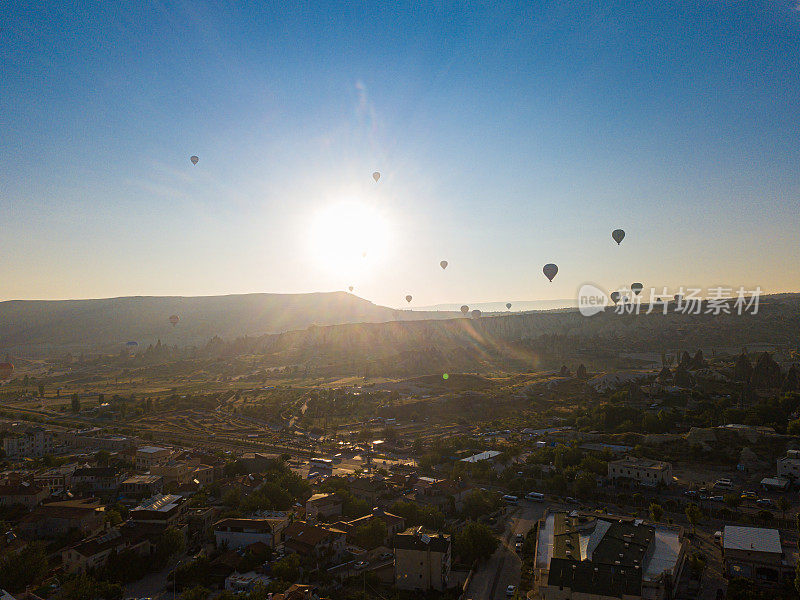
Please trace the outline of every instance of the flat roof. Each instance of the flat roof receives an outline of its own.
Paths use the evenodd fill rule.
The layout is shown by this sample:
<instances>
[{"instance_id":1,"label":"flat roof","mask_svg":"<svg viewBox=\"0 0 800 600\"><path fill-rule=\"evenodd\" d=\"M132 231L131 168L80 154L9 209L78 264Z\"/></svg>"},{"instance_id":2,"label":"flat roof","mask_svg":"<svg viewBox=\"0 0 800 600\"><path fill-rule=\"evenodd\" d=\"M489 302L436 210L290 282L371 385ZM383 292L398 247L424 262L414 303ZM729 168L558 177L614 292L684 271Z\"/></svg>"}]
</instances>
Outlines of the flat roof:
<instances>
[{"instance_id":1,"label":"flat roof","mask_svg":"<svg viewBox=\"0 0 800 600\"><path fill-rule=\"evenodd\" d=\"M171 494L169 495L154 496L133 509L136 511L147 511L168 512L180 504L183 498L181 495Z\"/></svg>"},{"instance_id":2,"label":"flat roof","mask_svg":"<svg viewBox=\"0 0 800 600\"><path fill-rule=\"evenodd\" d=\"M723 532L723 548L727 550L737 550L761 552L777 554L782 554L782 546L780 538L780 532L776 529L772 529L725 525Z\"/></svg>"},{"instance_id":3,"label":"flat roof","mask_svg":"<svg viewBox=\"0 0 800 600\"><path fill-rule=\"evenodd\" d=\"M491 459L497 457L502 453L500 451L490 450L462 459L461 458L461 462L476 463L485 460Z\"/></svg>"},{"instance_id":4,"label":"flat roof","mask_svg":"<svg viewBox=\"0 0 800 600\"><path fill-rule=\"evenodd\" d=\"M168 448L152 446L144 446L137 449L137 452L146 453L154 453L166 451L170 451Z\"/></svg>"}]
</instances>

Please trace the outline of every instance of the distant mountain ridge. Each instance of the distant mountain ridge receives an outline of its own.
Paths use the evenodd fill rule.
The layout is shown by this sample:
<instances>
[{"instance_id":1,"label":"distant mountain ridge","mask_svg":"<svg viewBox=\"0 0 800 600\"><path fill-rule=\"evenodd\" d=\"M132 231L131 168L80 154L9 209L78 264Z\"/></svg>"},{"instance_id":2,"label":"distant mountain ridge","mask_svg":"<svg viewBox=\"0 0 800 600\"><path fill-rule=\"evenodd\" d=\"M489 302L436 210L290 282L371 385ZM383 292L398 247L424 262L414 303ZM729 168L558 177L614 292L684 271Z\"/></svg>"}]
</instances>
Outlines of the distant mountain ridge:
<instances>
[{"instance_id":1,"label":"distant mountain ridge","mask_svg":"<svg viewBox=\"0 0 800 600\"><path fill-rule=\"evenodd\" d=\"M328 325L453 318L461 313L398 310L378 305L346 292L323 292L303 294L251 294L197 297L166 297L150 296L79 300L30 301L20 300L0 302L0 353L34 353L58 351L113 351L129 341L137 341L141 347L160 340L165 344L183 346L205 343L214 336L230 339L245 336L258 336L305 329L312 325ZM181 320L173 327L168 320L171 315L177 315Z\"/></svg>"}]
</instances>

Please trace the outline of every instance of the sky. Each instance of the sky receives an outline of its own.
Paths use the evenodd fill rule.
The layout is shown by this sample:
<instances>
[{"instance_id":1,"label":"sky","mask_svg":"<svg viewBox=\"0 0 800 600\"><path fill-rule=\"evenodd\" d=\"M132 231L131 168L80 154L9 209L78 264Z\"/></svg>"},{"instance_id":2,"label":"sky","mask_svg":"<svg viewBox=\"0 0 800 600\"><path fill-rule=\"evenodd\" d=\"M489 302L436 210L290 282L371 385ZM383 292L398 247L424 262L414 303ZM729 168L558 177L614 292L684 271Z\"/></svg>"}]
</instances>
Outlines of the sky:
<instances>
[{"instance_id":1,"label":"sky","mask_svg":"<svg viewBox=\"0 0 800 600\"><path fill-rule=\"evenodd\" d=\"M664 2L254 2L30 3L0 1L0 300L347 290L384 306L417 305L573 298L584 282L610 290L637 281L656 288L731 286L775 292L800 290L800 7L795 0ZM560 266L552 284L541 274L544 263ZM616 227L628 233L619 247L610 237Z\"/></svg>"}]
</instances>

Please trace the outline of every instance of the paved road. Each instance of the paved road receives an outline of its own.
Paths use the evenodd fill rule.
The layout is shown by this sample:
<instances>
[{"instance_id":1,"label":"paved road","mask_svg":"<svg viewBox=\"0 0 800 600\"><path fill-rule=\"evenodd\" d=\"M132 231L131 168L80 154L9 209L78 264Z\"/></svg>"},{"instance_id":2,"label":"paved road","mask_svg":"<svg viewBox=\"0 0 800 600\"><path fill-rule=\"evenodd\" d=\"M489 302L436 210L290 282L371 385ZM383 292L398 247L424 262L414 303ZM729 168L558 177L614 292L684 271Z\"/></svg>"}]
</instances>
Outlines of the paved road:
<instances>
[{"instance_id":1,"label":"paved road","mask_svg":"<svg viewBox=\"0 0 800 600\"><path fill-rule=\"evenodd\" d=\"M509 584L519 586L521 571L521 561L514 548L514 538L517 533L526 534L543 515L547 504L522 501L521 505L512 512L500 540L501 544L491 558L476 571L465 596L466 600L506 600L505 590Z\"/></svg>"}]
</instances>

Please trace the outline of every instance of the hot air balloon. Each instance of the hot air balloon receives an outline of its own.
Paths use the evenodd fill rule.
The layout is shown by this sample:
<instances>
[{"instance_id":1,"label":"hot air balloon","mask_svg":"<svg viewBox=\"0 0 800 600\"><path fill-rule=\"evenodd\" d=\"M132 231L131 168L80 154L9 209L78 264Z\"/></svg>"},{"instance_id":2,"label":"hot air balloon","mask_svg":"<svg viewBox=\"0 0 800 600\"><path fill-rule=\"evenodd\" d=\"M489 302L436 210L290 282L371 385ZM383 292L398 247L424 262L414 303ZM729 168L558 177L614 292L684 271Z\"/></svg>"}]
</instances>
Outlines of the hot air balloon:
<instances>
[{"instance_id":1,"label":"hot air balloon","mask_svg":"<svg viewBox=\"0 0 800 600\"><path fill-rule=\"evenodd\" d=\"M511 303L506 303L506 308L510 310L510 309L512 305Z\"/></svg>"},{"instance_id":2,"label":"hot air balloon","mask_svg":"<svg viewBox=\"0 0 800 600\"><path fill-rule=\"evenodd\" d=\"M482 312L478 309L474 309L471 314L473 318L480 318L482 314Z\"/></svg>"},{"instance_id":3,"label":"hot air balloon","mask_svg":"<svg viewBox=\"0 0 800 600\"><path fill-rule=\"evenodd\" d=\"M174 315L174 314L169 317L169 321L173 326L173 327L178 323L180 319L178 315Z\"/></svg>"},{"instance_id":4,"label":"hot air balloon","mask_svg":"<svg viewBox=\"0 0 800 600\"><path fill-rule=\"evenodd\" d=\"M611 300L613 301L615 305L617 304L620 299L620 293L617 291L613 291L610 295Z\"/></svg>"},{"instance_id":5,"label":"hot air balloon","mask_svg":"<svg viewBox=\"0 0 800 600\"><path fill-rule=\"evenodd\" d=\"M636 282L638 283L634 283L631 285L631 289L634 293L634 294L638 296L641 292L643 288L643 284Z\"/></svg>"},{"instance_id":6,"label":"hot air balloon","mask_svg":"<svg viewBox=\"0 0 800 600\"><path fill-rule=\"evenodd\" d=\"M543 266L543 272L548 279L552 282L553 279L556 275L558 271L557 265L550 263Z\"/></svg>"},{"instance_id":7,"label":"hot air balloon","mask_svg":"<svg viewBox=\"0 0 800 600\"><path fill-rule=\"evenodd\" d=\"M5 380L10 378L13 373L14 369L14 365L9 362L2 362L0 365L0 380Z\"/></svg>"},{"instance_id":8,"label":"hot air balloon","mask_svg":"<svg viewBox=\"0 0 800 600\"><path fill-rule=\"evenodd\" d=\"M372 176L375 182L378 182L381 176L380 172L377 171L373 173Z\"/></svg>"},{"instance_id":9,"label":"hot air balloon","mask_svg":"<svg viewBox=\"0 0 800 600\"><path fill-rule=\"evenodd\" d=\"M194 155L190 157L190 161L195 165L198 163L199 159L199 157L195 155Z\"/></svg>"},{"instance_id":10,"label":"hot air balloon","mask_svg":"<svg viewBox=\"0 0 800 600\"><path fill-rule=\"evenodd\" d=\"M353 286L349 286L348 289L351 292L353 292L354 287Z\"/></svg>"},{"instance_id":11,"label":"hot air balloon","mask_svg":"<svg viewBox=\"0 0 800 600\"><path fill-rule=\"evenodd\" d=\"M446 269L449 263L445 260L443 260L440 262L440 266L443 270Z\"/></svg>"},{"instance_id":12,"label":"hot air balloon","mask_svg":"<svg viewBox=\"0 0 800 600\"><path fill-rule=\"evenodd\" d=\"M412 300L412 295L406 295L405 297L405 301L406 299L407 303L410 303Z\"/></svg>"},{"instance_id":13,"label":"hot air balloon","mask_svg":"<svg viewBox=\"0 0 800 600\"><path fill-rule=\"evenodd\" d=\"M626 235L624 230L620 229L615 229L612 233L612 237L615 242L619 245L620 245L623 240L625 236Z\"/></svg>"},{"instance_id":14,"label":"hot air balloon","mask_svg":"<svg viewBox=\"0 0 800 600\"><path fill-rule=\"evenodd\" d=\"M465 314L469 312L469 307L466 305L462 305L460 308L461 312L464 314Z\"/></svg>"}]
</instances>

